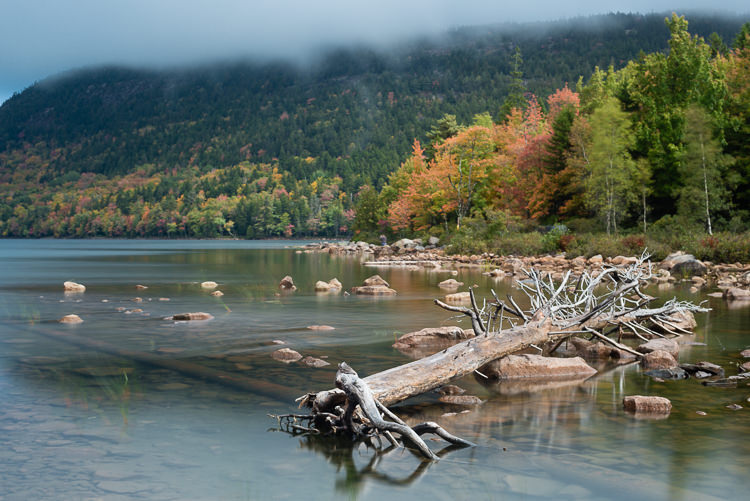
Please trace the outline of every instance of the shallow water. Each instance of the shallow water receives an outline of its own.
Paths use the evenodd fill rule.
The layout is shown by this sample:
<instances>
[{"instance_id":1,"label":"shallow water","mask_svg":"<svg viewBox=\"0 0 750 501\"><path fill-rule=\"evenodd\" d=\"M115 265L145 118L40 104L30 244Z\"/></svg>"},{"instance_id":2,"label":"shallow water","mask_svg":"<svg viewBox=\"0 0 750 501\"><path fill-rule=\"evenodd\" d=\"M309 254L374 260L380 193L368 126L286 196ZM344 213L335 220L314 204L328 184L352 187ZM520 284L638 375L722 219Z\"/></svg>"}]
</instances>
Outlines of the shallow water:
<instances>
[{"instance_id":1,"label":"shallow water","mask_svg":"<svg viewBox=\"0 0 750 501\"><path fill-rule=\"evenodd\" d=\"M409 360L390 347L396 335L425 327L457 322L431 301L445 293L435 286L449 275L435 272L364 268L357 259L295 252L291 242L71 240L1 240L0 245L0 459L0 499L286 499L301 498L412 499L417 496L438 499L702 499L744 498L750 483L750 387L708 388L693 380L656 383L633 365L610 368L582 384L554 384L544 388L503 384L487 387L468 377L458 383L487 402L468 413L442 417L455 410L426 395L398 407L412 420L434 420L480 446L448 452L440 462L427 465L402 448L379 456L363 447L287 435L266 415L296 411L294 398L308 391L331 387L337 361L345 360L364 376ZM735 375L740 351L750 345L750 306L730 310L722 300L710 299L711 313L698 316L698 332L681 353L681 362L712 361ZM56 332L251 378L260 391L250 393L57 340ZM391 299L312 293L314 282L337 277L348 289L377 271L400 293ZM675 408L667 420L637 419L621 411L623 395L656 394L670 398ZM276 362L268 355L279 347L271 342L279 339L304 355L326 356L331 365L320 369ZM484 291L512 292L509 283L484 277L476 270L462 270L457 278ZM216 317L207 323L174 323L164 317L190 311L205 311ZM707 298L680 288L649 292L699 301ZM277 296L277 284L284 275L293 275L298 291ZM86 284L85 294L63 294L61 283L67 279ZM199 286L205 280L217 281L225 296L216 299ZM85 323L65 326L56 320L73 312ZM328 324L336 330L309 331L307 325ZM744 407L736 412L725 407L733 402ZM441 443L428 441L437 450Z\"/></svg>"}]
</instances>

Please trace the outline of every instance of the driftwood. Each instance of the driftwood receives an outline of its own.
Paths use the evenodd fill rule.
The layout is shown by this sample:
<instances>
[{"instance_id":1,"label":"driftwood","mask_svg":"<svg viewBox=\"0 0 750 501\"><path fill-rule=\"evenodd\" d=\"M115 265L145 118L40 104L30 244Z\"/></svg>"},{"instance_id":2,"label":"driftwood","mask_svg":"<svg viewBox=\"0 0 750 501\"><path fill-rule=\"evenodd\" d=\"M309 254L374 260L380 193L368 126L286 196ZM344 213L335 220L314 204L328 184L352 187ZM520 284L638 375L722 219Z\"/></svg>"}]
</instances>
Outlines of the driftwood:
<instances>
[{"instance_id":1,"label":"driftwood","mask_svg":"<svg viewBox=\"0 0 750 501\"><path fill-rule=\"evenodd\" d=\"M336 376L336 385L343 393L345 397L345 408L328 401L326 405L331 409L323 410L319 408L311 415L288 415L274 416L287 428L297 432L306 431L311 433L332 432L336 433L345 432L357 439L364 439L372 446L375 437L381 445L380 435L384 436L394 447L399 445L392 433L400 435L404 441L410 443L426 460L436 460L440 457L432 452L419 435L426 433L433 433L455 446L464 447L475 445L451 434L434 422L425 422L411 428L381 403L375 399L369 387L350 366L343 362L339 364ZM298 425L299 421L308 421L307 426ZM344 403L338 400L336 404ZM317 404L322 404L320 399Z\"/></svg>"},{"instance_id":2,"label":"driftwood","mask_svg":"<svg viewBox=\"0 0 750 501\"><path fill-rule=\"evenodd\" d=\"M544 277L534 270L525 271L529 278L519 282L519 286L528 299L529 309L525 310L509 295L507 304L493 292L494 300L479 305L470 288L471 306L454 306L435 300L436 304L444 309L468 316L477 336L430 356L363 378L375 398L386 406L426 392L476 371L489 362L529 347L551 347L550 352L565 340L573 336L583 335L631 353L638 359L644 356L621 342L623 331L636 332L641 336L659 336L652 326L658 326L670 335L679 333L670 320L670 315L679 312L705 312L709 309L672 299L659 308L646 308L653 299L641 292L640 287L651 278L651 266L645 253L636 263L626 268L604 266L595 273L584 272L573 282L570 271L556 285L550 277ZM297 399L317 412L326 412L346 399L342 390L329 390L310 394Z\"/></svg>"}]
</instances>

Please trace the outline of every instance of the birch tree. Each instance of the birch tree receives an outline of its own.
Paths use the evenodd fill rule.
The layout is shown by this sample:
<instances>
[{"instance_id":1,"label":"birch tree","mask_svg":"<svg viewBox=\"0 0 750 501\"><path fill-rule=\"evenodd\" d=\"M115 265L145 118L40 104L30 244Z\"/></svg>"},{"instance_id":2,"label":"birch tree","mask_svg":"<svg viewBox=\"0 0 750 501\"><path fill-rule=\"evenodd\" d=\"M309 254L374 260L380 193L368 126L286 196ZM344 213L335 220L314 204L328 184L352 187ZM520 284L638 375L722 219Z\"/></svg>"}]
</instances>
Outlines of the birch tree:
<instances>
[{"instance_id":1,"label":"birch tree","mask_svg":"<svg viewBox=\"0 0 750 501\"><path fill-rule=\"evenodd\" d=\"M631 157L629 150L633 142L633 135L628 114L620 109L619 102L614 98L609 98L590 117L592 140L586 185L586 200L589 208L605 220L608 234L616 233L618 220L622 219L631 204L638 199L638 191L637 187L638 171L635 163Z\"/></svg>"}]
</instances>

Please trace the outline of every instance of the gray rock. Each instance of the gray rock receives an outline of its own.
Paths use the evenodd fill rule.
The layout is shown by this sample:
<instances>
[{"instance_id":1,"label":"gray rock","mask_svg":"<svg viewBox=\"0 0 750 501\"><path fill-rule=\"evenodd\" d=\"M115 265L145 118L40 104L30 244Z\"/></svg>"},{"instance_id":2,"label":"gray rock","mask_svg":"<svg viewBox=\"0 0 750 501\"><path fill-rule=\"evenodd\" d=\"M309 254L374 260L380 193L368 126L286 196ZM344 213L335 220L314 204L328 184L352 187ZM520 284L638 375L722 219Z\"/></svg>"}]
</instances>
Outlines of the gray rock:
<instances>
[{"instance_id":1,"label":"gray rock","mask_svg":"<svg viewBox=\"0 0 750 501\"><path fill-rule=\"evenodd\" d=\"M720 366L706 361L702 361L695 364L680 364L680 367L696 378L701 379L698 373L701 373L708 374L702 378L715 376L721 377L725 377L725 370Z\"/></svg>"},{"instance_id":2,"label":"gray rock","mask_svg":"<svg viewBox=\"0 0 750 501\"><path fill-rule=\"evenodd\" d=\"M643 373L648 376L654 378L665 379L685 379L689 378L689 374L683 369L679 367L676 367L668 369L662 369L650 370Z\"/></svg>"},{"instance_id":3,"label":"gray rock","mask_svg":"<svg viewBox=\"0 0 750 501\"><path fill-rule=\"evenodd\" d=\"M659 266L669 270L672 275L680 276L684 277L701 276L705 275L707 270L706 266L692 255L680 252L669 255Z\"/></svg>"},{"instance_id":4,"label":"gray rock","mask_svg":"<svg viewBox=\"0 0 750 501\"><path fill-rule=\"evenodd\" d=\"M430 236L428 239L428 245L435 246L436 246L439 244L440 240L438 237L434 236Z\"/></svg>"}]
</instances>

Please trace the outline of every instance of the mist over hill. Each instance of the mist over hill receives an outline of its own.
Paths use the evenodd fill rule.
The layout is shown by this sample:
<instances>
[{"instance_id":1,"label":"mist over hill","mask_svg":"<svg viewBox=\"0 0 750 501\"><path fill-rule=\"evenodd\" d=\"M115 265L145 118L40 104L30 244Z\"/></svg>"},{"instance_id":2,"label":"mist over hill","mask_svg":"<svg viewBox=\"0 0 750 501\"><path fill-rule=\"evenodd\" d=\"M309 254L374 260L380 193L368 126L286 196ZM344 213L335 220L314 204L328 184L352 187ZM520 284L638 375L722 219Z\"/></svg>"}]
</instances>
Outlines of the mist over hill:
<instances>
[{"instance_id":1,"label":"mist over hill","mask_svg":"<svg viewBox=\"0 0 750 501\"><path fill-rule=\"evenodd\" d=\"M542 97L567 84L573 89L580 78L588 79L595 67L618 69L639 54L666 50L669 34L662 14L641 15L620 13L554 22L460 28L439 37L416 40L390 51L361 46L332 50L306 63L236 61L198 67L155 70L111 66L73 70L38 83L11 97L0 108L0 176L5 207L11 207L24 197L52 197L51 191L77 183L81 175L112 179L125 176L148 177L157 172L173 172L182 181L246 163L273 167L291 180L311 183L318 178L336 178L336 187L350 198L364 183L379 187L408 154L414 139L425 140L425 135L444 114L455 114L459 123L469 123L476 114L487 112L497 120L512 81L512 56L517 47L521 50L523 79L527 91ZM689 18L691 33L706 37L715 32L728 44L744 20L695 14ZM179 194L179 183L174 183L173 192Z\"/></svg>"}]
</instances>

